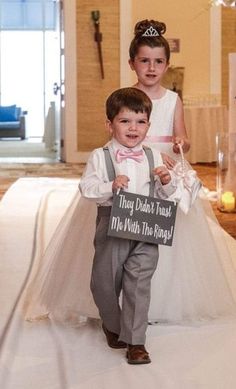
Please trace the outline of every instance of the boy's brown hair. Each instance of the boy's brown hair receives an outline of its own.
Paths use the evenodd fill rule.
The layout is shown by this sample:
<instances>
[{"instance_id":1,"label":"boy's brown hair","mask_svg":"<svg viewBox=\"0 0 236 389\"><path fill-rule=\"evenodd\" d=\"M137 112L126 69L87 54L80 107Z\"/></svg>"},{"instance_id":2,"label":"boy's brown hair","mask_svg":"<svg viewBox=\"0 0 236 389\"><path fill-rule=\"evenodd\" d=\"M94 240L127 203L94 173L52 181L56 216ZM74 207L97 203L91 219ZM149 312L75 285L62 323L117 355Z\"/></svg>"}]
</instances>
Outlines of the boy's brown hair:
<instances>
[{"instance_id":1,"label":"boy's brown hair","mask_svg":"<svg viewBox=\"0 0 236 389\"><path fill-rule=\"evenodd\" d=\"M149 121L152 108L152 103L149 97L142 91L136 88L130 87L122 88L114 91L108 98L106 102L106 112L107 118L112 122L114 118L124 107L131 111L138 112L146 113Z\"/></svg>"}]
</instances>

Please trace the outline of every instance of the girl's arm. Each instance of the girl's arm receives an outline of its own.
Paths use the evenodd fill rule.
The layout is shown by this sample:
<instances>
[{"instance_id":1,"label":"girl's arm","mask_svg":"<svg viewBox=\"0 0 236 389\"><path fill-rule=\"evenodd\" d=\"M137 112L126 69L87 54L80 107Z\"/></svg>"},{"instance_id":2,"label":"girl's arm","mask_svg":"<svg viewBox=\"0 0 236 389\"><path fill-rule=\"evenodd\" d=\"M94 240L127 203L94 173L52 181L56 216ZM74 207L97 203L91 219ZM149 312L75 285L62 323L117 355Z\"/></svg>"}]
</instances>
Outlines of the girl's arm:
<instances>
[{"instance_id":1,"label":"girl's arm","mask_svg":"<svg viewBox=\"0 0 236 389\"><path fill-rule=\"evenodd\" d=\"M173 150L175 153L179 153L179 150L178 143L181 143L184 152L187 152L190 148L190 144L187 133L184 120L184 114L183 105L181 100L179 96L178 95L175 110L174 120L173 137L173 144L174 142Z\"/></svg>"}]
</instances>

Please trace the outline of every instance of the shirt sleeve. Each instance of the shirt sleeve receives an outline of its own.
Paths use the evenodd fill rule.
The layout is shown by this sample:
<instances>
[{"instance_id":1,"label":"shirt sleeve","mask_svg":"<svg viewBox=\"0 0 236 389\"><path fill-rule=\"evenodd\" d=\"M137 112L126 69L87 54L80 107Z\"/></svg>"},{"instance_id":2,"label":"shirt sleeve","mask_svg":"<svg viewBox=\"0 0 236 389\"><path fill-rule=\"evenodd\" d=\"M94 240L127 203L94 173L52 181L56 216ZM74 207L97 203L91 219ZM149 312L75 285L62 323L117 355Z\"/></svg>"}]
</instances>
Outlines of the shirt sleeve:
<instances>
[{"instance_id":1,"label":"shirt sleeve","mask_svg":"<svg viewBox=\"0 0 236 389\"><path fill-rule=\"evenodd\" d=\"M96 201L99 205L113 198L112 186L113 182L109 180L106 171L105 165L105 161L103 149L97 149L92 152L89 158L83 175L80 181L79 186L83 197Z\"/></svg>"}]
</instances>

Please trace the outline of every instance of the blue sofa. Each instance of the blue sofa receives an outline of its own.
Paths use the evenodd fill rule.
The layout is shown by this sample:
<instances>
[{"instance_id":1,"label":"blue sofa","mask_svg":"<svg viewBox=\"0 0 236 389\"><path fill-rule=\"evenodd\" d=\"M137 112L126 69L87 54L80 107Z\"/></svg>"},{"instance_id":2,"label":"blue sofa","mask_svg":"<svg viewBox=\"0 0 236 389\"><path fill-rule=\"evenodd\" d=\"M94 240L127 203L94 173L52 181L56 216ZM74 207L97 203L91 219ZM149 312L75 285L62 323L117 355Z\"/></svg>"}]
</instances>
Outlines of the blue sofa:
<instances>
[{"instance_id":1,"label":"blue sofa","mask_svg":"<svg viewBox=\"0 0 236 389\"><path fill-rule=\"evenodd\" d=\"M22 139L25 139L25 117L26 111L22 111L21 107L17 107L16 105L12 105L10 106L0 106L0 138L14 138L18 137Z\"/></svg>"}]
</instances>

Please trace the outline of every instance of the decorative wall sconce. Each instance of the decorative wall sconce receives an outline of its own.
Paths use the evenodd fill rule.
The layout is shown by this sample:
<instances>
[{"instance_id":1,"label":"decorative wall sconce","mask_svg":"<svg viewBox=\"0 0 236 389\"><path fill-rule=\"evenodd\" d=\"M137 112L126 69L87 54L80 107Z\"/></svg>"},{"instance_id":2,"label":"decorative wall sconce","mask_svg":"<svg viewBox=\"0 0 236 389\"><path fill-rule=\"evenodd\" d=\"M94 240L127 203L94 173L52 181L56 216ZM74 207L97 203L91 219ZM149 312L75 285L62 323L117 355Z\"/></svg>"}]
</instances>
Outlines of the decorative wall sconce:
<instances>
[{"instance_id":1,"label":"decorative wall sconce","mask_svg":"<svg viewBox=\"0 0 236 389\"><path fill-rule=\"evenodd\" d=\"M95 30L94 39L97 43L98 52L99 58L100 67L101 71L101 76L103 80L104 78L104 69L103 65L102 48L101 44L102 40L102 35L100 32L100 25L99 21L100 17L100 11L96 10L91 12L92 19L94 23Z\"/></svg>"},{"instance_id":2,"label":"decorative wall sconce","mask_svg":"<svg viewBox=\"0 0 236 389\"><path fill-rule=\"evenodd\" d=\"M236 1L234 0L211 0L211 5L213 5L217 6L222 5L226 7L236 7Z\"/></svg>"}]
</instances>

